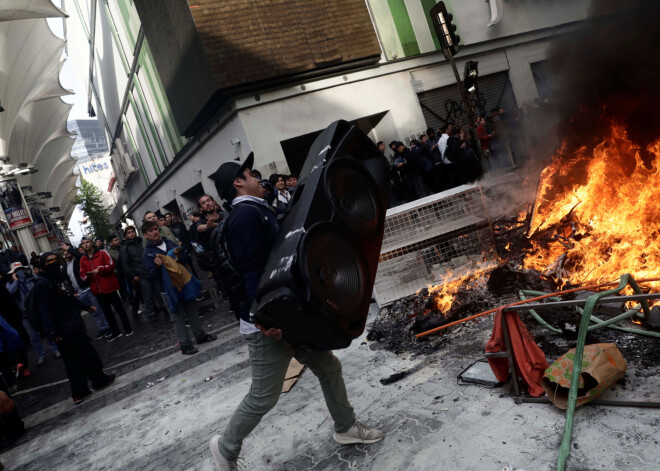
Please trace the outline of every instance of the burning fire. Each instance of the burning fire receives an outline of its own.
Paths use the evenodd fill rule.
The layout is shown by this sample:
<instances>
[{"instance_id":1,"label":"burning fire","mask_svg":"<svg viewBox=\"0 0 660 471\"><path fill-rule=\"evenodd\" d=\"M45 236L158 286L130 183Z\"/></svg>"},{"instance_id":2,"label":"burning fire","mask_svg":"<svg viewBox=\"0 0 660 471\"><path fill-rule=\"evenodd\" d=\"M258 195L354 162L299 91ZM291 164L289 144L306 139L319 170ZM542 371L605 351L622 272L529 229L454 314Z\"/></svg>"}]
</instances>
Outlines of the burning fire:
<instances>
[{"instance_id":1,"label":"burning fire","mask_svg":"<svg viewBox=\"0 0 660 471\"><path fill-rule=\"evenodd\" d=\"M537 197L533 210L528 234L532 247L524 261L524 268L535 269L558 280L562 284L596 284L617 280L621 274L631 273L635 279L654 278L660 273L660 169L660 139L647 147L650 160L645 163L641 157L639 147L629 139L623 125L612 124L609 135L591 151L585 146L571 152L565 143L541 174ZM434 297L435 310L445 313L449 311L459 289L470 289L483 282L490 267L484 267L467 274L449 274L433 286L428 286L430 296ZM511 226L523 224L527 220L528 212L521 211ZM649 284L654 292L660 288L660 281Z\"/></svg>"},{"instance_id":2,"label":"burning fire","mask_svg":"<svg viewBox=\"0 0 660 471\"><path fill-rule=\"evenodd\" d=\"M452 304L459 289L469 289L476 288L477 285L485 283L487 272L497 265L492 262L482 262L477 270L461 276L454 273L450 272L439 281L437 285L428 285L429 296L433 296L434 310L444 313L450 311Z\"/></svg>"},{"instance_id":3,"label":"burning fire","mask_svg":"<svg viewBox=\"0 0 660 471\"><path fill-rule=\"evenodd\" d=\"M660 189L658 182L660 163L660 139L648 146L647 151L652 158L645 164L640 155L640 148L629 139L623 125L612 124L609 136L590 152L585 146L572 153L564 145L553 158L551 163L542 173L529 233L533 248L525 259L525 267L552 274L565 283L597 283L614 280L624 273L630 273L637 279L657 276L660 268ZM660 283L655 283L654 289L660 287Z\"/></svg>"}]
</instances>

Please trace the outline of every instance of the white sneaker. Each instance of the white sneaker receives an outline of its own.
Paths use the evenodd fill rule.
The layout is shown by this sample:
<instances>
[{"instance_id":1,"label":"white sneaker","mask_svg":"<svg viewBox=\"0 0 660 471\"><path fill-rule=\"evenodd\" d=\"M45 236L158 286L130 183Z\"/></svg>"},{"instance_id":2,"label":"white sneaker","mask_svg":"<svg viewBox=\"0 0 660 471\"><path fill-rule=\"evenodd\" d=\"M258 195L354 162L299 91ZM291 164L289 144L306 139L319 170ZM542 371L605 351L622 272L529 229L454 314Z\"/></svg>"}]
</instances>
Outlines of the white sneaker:
<instances>
[{"instance_id":1,"label":"white sneaker","mask_svg":"<svg viewBox=\"0 0 660 471\"><path fill-rule=\"evenodd\" d=\"M379 441L386 435L382 431L374 428L370 429L360 422L356 420L354 425L348 430L342 433L335 432L333 435L335 441L341 444L371 444Z\"/></svg>"},{"instance_id":2,"label":"white sneaker","mask_svg":"<svg viewBox=\"0 0 660 471\"><path fill-rule=\"evenodd\" d=\"M214 465L216 471L228 471L245 469L242 464L237 461L243 458L238 458L235 460L230 461L225 458L219 451L218 443L221 438L220 434L216 434L210 439L209 445Z\"/></svg>"}]
</instances>

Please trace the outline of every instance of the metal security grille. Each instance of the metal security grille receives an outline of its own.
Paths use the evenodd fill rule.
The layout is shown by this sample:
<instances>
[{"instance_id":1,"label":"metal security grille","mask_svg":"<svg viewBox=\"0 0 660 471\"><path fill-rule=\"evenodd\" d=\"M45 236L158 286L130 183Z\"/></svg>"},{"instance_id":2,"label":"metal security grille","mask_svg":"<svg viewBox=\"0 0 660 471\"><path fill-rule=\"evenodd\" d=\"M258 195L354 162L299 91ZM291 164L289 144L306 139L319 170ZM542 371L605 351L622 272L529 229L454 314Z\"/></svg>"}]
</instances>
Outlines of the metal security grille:
<instances>
[{"instance_id":1,"label":"metal security grille","mask_svg":"<svg viewBox=\"0 0 660 471\"><path fill-rule=\"evenodd\" d=\"M418 97L427 125L436 129L449 122L455 123L461 126L466 126L467 119L456 84L419 93ZM508 76L508 72L504 71L484 76L480 76L478 80L478 93L470 95L474 110L477 115L489 116L491 108L502 107L508 112L517 104Z\"/></svg>"},{"instance_id":2,"label":"metal security grille","mask_svg":"<svg viewBox=\"0 0 660 471\"><path fill-rule=\"evenodd\" d=\"M494 258L494 236L480 187L475 185L464 185L388 210L386 218L384 236L374 290L376 301L381 306L410 295L442 278L459 267L475 266L486 258Z\"/></svg>"}]
</instances>

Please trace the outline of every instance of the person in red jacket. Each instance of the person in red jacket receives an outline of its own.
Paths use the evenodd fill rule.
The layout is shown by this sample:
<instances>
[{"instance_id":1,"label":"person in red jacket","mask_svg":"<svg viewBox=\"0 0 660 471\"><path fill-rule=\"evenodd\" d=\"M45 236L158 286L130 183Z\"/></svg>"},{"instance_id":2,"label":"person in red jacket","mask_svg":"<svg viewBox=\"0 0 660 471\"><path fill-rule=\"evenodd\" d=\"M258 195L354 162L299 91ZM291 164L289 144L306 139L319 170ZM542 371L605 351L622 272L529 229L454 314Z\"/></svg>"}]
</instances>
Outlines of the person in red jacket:
<instances>
[{"instance_id":1,"label":"person in red jacket","mask_svg":"<svg viewBox=\"0 0 660 471\"><path fill-rule=\"evenodd\" d=\"M95 248L91 239L83 237L81 243L84 253L80 260L80 275L82 280L89 284L92 292L97 299L111 328L112 334L107 340L110 342L123 335L119 330L112 308L118 315L122 322L125 335L129 336L133 334L132 328L118 292L120 285L114 273L115 265L111 256L104 250Z\"/></svg>"}]
</instances>

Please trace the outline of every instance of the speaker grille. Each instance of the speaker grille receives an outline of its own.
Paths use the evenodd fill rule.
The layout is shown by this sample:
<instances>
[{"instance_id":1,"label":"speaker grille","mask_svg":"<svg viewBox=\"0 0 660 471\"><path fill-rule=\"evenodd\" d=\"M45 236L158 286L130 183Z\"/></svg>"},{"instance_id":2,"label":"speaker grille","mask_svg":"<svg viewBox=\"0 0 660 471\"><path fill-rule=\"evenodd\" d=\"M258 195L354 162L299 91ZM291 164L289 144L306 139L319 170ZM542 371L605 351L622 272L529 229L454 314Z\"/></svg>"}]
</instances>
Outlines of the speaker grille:
<instances>
[{"instance_id":1,"label":"speaker grille","mask_svg":"<svg viewBox=\"0 0 660 471\"><path fill-rule=\"evenodd\" d=\"M309 230L302 245L301 266L307 279L311 295L326 309L343 318L352 318L363 304L365 296L370 296L366 289L367 271L367 265L363 255L348 238L343 235L340 228L332 224L320 224Z\"/></svg>"},{"instance_id":2,"label":"speaker grille","mask_svg":"<svg viewBox=\"0 0 660 471\"><path fill-rule=\"evenodd\" d=\"M327 178L326 189L332 202L337 216L347 225L350 230L363 237L371 237L379 230L380 224L381 212L377 195L377 189L372 178L360 164L351 157L340 157L333 161L327 171Z\"/></svg>"}]
</instances>

